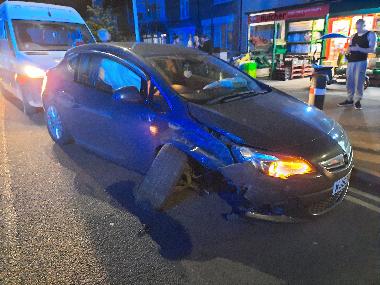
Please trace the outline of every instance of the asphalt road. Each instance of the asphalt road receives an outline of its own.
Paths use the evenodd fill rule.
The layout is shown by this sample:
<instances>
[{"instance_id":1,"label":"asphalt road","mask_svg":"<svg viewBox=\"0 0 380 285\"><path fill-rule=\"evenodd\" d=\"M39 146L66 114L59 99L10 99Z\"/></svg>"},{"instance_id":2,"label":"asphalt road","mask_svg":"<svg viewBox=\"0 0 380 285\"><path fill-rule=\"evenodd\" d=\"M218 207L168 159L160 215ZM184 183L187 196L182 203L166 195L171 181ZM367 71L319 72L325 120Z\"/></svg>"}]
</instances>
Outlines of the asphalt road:
<instances>
[{"instance_id":1,"label":"asphalt road","mask_svg":"<svg viewBox=\"0 0 380 285\"><path fill-rule=\"evenodd\" d=\"M217 195L193 195L183 203L160 215L151 216L138 209L133 201L132 190L141 180L141 175L129 171L102 159L76 145L60 148L52 142L44 126L42 113L29 118L22 113L19 102L0 96L0 284L380 284L380 198L378 185L368 185L353 180L355 188L346 201L332 212L311 222L296 224L276 224L238 218L225 220L222 215L230 211L230 206ZM150 224L149 230L144 232L144 224Z\"/></svg>"}]
</instances>

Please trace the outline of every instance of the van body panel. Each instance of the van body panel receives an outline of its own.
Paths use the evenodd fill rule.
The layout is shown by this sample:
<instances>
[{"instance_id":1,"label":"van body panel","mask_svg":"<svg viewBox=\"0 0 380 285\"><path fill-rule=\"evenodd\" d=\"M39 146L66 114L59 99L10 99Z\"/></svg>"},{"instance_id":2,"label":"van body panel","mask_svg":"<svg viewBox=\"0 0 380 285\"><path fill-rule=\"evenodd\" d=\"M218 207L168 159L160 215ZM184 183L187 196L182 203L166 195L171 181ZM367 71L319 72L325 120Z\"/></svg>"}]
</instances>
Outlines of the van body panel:
<instances>
[{"instance_id":1,"label":"van body panel","mask_svg":"<svg viewBox=\"0 0 380 285\"><path fill-rule=\"evenodd\" d=\"M0 9L5 8L7 17L9 20L18 19L28 20L49 21L61 22L74 23L85 24L85 22L78 12L74 9L70 7L48 4L28 2L16 1L6 2L0 5Z\"/></svg>"},{"instance_id":2,"label":"van body panel","mask_svg":"<svg viewBox=\"0 0 380 285\"><path fill-rule=\"evenodd\" d=\"M86 38L89 42L95 42L95 39L85 22L78 12L74 8L50 4L16 1L8 1L0 4L0 84L3 89L17 97L30 106L37 107L42 107L41 92L43 76L38 76L38 78L29 78L25 70L26 66L31 66L44 72L58 65L63 58L67 49L71 48L70 38L74 44L78 40ZM42 27L50 32L50 38L45 38L45 32L42 34L39 29L40 23ZM64 30L62 35L55 25L70 27ZM26 41L18 42L18 39L25 37L25 30L28 30ZM23 33L20 37L20 24L24 25L21 30ZM42 46L39 48L40 41L42 41ZM23 44L30 41L30 44Z\"/></svg>"}]
</instances>

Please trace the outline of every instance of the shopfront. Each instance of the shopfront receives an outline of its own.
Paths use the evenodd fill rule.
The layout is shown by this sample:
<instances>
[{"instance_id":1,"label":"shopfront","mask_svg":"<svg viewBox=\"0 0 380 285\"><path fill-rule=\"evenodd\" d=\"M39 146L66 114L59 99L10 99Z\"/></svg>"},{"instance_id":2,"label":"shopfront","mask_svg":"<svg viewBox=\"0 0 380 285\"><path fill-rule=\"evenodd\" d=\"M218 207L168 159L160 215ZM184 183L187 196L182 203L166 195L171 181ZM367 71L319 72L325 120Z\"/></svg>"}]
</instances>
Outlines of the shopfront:
<instances>
[{"instance_id":1,"label":"shopfront","mask_svg":"<svg viewBox=\"0 0 380 285\"><path fill-rule=\"evenodd\" d=\"M248 44L249 50L260 56L260 55L270 59L271 68L274 73L276 68L279 70L279 74L283 71L285 62L295 60L298 69L292 67L290 77L283 74L279 76L285 79L291 79L297 77L305 77L311 74L310 59L311 55L320 56L322 45L316 42L324 33L327 28L326 16L329 14L329 5L318 5L320 6L301 7L296 9L279 11L273 11L262 13L251 14L249 18L249 29ZM303 64L303 68L299 67Z\"/></svg>"},{"instance_id":2,"label":"shopfront","mask_svg":"<svg viewBox=\"0 0 380 285\"><path fill-rule=\"evenodd\" d=\"M358 19L363 19L366 24L366 28L379 34L380 30L380 6L378 9L368 10L365 14L366 10L360 10L356 12L350 12L350 15L332 16L330 17L328 29L330 33L337 33L342 34L348 37L352 36L356 33L356 29L355 25ZM344 58L341 57L346 51L348 47L349 43L349 39L332 39L327 42L326 47L326 55L327 59L325 62L325 64L336 66L344 63ZM369 54L369 66L371 67L377 63L379 54Z\"/></svg>"},{"instance_id":3,"label":"shopfront","mask_svg":"<svg viewBox=\"0 0 380 285\"><path fill-rule=\"evenodd\" d=\"M367 74L370 79L370 85L375 86L380 86L380 1L364 0L359 1L351 0L345 0L344 5L341 3L336 3L331 5L330 16L328 24L328 32L339 33L351 38L356 32L356 23L358 19L363 19L366 24L366 28L377 33L378 39L376 53L369 55ZM345 77L347 61L346 62L345 54L349 45L349 39L331 39L326 42L326 46L325 55L327 60L323 61L325 65L330 65L338 68L335 69L337 79Z\"/></svg>"}]
</instances>

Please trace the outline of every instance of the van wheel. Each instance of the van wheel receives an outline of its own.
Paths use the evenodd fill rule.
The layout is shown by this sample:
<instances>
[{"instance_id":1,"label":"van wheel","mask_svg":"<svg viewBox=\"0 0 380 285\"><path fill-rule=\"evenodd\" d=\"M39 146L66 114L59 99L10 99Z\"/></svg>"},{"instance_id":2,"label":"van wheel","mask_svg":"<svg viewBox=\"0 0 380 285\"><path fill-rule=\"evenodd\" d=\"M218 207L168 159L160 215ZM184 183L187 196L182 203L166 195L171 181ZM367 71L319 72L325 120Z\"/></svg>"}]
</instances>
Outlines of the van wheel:
<instances>
[{"instance_id":1,"label":"van wheel","mask_svg":"<svg viewBox=\"0 0 380 285\"><path fill-rule=\"evenodd\" d=\"M23 111L27 116L32 115L38 112L39 109L37 107L31 106L25 97L23 95L23 101L22 99L23 107Z\"/></svg>"},{"instance_id":2,"label":"van wheel","mask_svg":"<svg viewBox=\"0 0 380 285\"><path fill-rule=\"evenodd\" d=\"M45 117L47 127L49 134L51 137L57 144L62 145L68 144L72 142L73 141L70 135L64 126L60 115L57 109L54 105L50 105L46 108Z\"/></svg>"},{"instance_id":3,"label":"van wheel","mask_svg":"<svg viewBox=\"0 0 380 285\"><path fill-rule=\"evenodd\" d=\"M172 145L170 144L166 144L161 148L142 182L135 192L135 199L138 204L148 205L148 206L157 210L161 210L163 207L167 199L174 191L177 185L183 188L182 178L187 176L184 171L189 168L188 159L187 155L182 152Z\"/></svg>"}]
</instances>

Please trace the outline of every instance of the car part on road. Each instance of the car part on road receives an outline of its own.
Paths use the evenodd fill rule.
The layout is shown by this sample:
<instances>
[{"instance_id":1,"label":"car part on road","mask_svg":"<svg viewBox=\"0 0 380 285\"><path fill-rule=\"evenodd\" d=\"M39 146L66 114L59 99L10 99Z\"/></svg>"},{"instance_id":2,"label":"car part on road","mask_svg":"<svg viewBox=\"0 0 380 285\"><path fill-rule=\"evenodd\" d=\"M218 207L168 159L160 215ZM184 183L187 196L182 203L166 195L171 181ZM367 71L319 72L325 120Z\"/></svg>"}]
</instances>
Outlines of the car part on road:
<instances>
[{"instance_id":1,"label":"car part on road","mask_svg":"<svg viewBox=\"0 0 380 285\"><path fill-rule=\"evenodd\" d=\"M45 116L47 124L47 126L49 134L53 140L57 143L61 145L64 145L69 143L72 142L71 136L68 133L64 126L58 111L56 107L53 105L49 105L46 109Z\"/></svg>"},{"instance_id":2,"label":"car part on road","mask_svg":"<svg viewBox=\"0 0 380 285\"><path fill-rule=\"evenodd\" d=\"M137 203L147 203L155 209L161 209L168 197L172 194L175 187L180 183L179 187L183 189L186 184L190 182L189 174L184 171L188 168L188 156L169 143L161 148L146 175L143 181L136 191L135 196ZM186 179L181 180L182 175Z\"/></svg>"},{"instance_id":3,"label":"car part on road","mask_svg":"<svg viewBox=\"0 0 380 285\"><path fill-rule=\"evenodd\" d=\"M281 215L276 215L264 214L257 212L254 210L250 210L245 213L245 215L246 217L260 220L278 223L295 223L304 221L303 219L290 217L291 216Z\"/></svg>"}]
</instances>

